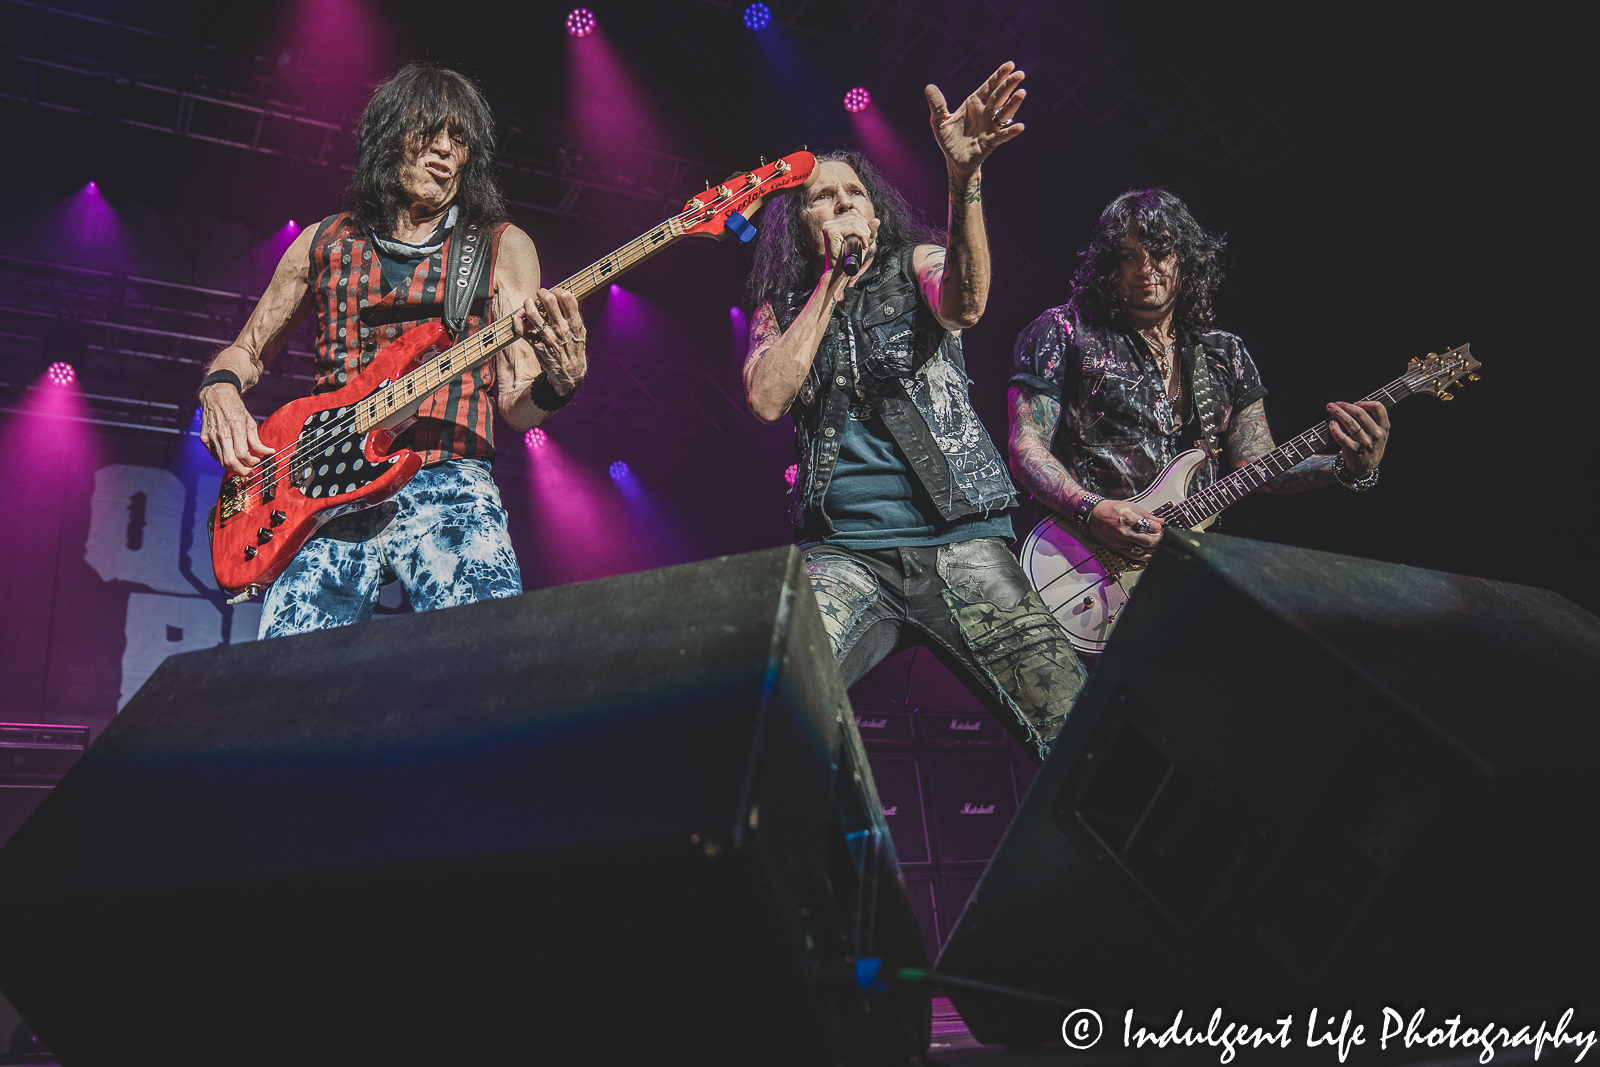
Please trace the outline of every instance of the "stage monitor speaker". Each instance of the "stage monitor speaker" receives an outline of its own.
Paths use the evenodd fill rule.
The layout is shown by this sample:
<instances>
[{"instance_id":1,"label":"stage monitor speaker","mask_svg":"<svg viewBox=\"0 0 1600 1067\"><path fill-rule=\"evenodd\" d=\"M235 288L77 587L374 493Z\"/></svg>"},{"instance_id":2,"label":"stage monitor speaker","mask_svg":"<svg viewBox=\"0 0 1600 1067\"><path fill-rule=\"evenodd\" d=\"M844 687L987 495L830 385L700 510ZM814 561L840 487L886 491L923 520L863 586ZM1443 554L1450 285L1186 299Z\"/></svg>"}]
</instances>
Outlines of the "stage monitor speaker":
<instances>
[{"instance_id":1,"label":"stage monitor speaker","mask_svg":"<svg viewBox=\"0 0 1600 1067\"><path fill-rule=\"evenodd\" d=\"M73 1067L194 1064L607 1063L679 1058L697 1063L901 1064L929 1041L929 995L912 987L860 992L851 960L869 955L926 967L926 954L800 554L791 548L691 564L352 627L174 656L163 664L0 855L0 915L29 917L0 925L0 985L52 1050Z\"/></svg>"},{"instance_id":2,"label":"stage monitor speaker","mask_svg":"<svg viewBox=\"0 0 1600 1067\"><path fill-rule=\"evenodd\" d=\"M1600 863L1600 799L1592 770L1600 742L1600 619L1545 590L1233 538L1170 530L1090 681L940 956L938 971L1064 998L1099 1010L1120 1047L1123 1014L1130 1007L1163 1024L1181 1007L1201 1026L1219 1004L1229 1020L1267 1026L1292 1013L1299 1043L1310 1008L1356 1008L1375 1038L1383 1006L1481 1022L1554 1021L1575 998L1597 1008L1595 872ZM979 1040L1026 1044L1060 1032L1064 1013L952 988L951 997Z\"/></svg>"}]
</instances>

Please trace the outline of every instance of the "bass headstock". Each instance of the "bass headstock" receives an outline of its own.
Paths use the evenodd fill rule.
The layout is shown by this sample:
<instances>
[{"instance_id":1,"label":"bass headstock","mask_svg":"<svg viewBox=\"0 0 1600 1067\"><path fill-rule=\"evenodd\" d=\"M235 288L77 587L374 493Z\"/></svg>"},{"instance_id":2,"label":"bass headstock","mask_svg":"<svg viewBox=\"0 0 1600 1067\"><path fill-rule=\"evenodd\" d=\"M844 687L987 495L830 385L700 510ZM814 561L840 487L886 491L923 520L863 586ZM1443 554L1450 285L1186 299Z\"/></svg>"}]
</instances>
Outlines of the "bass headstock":
<instances>
[{"instance_id":1,"label":"bass headstock","mask_svg":"<svg viewBox=\"0 0 1600 1067\"><path fill-rule=\"evenodd\" d=\"M685 235L701 235L723 240L731 233L742 242L749 242L757 232L749 220L770 196L807 187L815 180L816 162L814 155L807 151L797 151L751 171L738 173L687 202L681 217Z\"/></svg>"},{"instance_id":2,"label":"bass headstock","mask_svg":"<svg viewBox=\"0 0 1600 1067\"><path fill-rule=\"evenodd\" d=\"M1458 385L1462 380L1474 381L1479 378L1477 372L1482 365L1470 354L1470 345L1462 345L1440 354L1431 353L1426 357L1413 358L1408 364L1404 378L1413 393L1427 393L1445 401L1453 399L1453 395L1445 390Z\"/></svg>"}]
</instances>

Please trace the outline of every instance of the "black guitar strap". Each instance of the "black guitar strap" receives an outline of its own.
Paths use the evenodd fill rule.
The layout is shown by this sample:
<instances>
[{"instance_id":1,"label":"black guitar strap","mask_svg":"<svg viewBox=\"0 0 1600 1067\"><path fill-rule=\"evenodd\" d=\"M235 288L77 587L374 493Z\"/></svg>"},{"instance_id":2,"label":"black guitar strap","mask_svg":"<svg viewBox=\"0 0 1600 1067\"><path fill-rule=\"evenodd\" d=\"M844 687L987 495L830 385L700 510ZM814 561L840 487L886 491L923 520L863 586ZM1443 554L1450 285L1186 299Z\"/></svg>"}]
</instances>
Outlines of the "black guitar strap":
<instances>
[{"instance_id":1,"label":"black guitar strap","mask_svg":"<svg viewBox=\"0 0 1600 1067\"><path fill-rule=\"evenodd\" d=\"M450 243L445 272L446 284L444 316L444 324L453 339L459 341L465 333L467 320L474 299L480 295L478 290L484 279L485 264L490 254L489 244L477 224L458 229Z\"/></svg>"}]
</instances>

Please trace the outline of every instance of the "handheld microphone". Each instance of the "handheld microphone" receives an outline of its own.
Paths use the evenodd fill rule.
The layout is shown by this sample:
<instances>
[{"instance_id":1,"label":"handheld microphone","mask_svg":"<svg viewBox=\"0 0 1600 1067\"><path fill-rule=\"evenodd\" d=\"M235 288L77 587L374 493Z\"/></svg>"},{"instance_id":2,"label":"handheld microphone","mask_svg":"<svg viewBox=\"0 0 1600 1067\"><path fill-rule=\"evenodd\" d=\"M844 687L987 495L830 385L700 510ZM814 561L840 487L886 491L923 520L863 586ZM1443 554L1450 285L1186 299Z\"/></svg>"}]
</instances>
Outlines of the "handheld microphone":
<instances>
[{"instance_id":1,"label":"handheld microphone","mask_svg":"<svg viewBox=\"0 0 1600 1067\"><path fill-rule=\"evenodd\" d=\"M857 237L848 235L845 239L843 252L840 263L840 267L847 276L853 277L859 272L864 249L863 242Z\"/></svg>"}]
</instances>

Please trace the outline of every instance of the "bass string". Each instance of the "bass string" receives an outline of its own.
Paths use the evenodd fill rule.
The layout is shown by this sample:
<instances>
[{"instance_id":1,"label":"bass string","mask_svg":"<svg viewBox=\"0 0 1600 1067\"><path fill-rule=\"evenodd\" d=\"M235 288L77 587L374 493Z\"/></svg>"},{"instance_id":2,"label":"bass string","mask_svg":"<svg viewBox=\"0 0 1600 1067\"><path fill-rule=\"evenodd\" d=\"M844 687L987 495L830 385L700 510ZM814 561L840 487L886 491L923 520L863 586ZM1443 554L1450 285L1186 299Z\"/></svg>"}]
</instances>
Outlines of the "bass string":
<instances>
[{"instance_id":1,"label":"bass string","mask_svg":"<svg viewBox=\"0 0 1600 1067\"><path fill-rule=\"evenodd\" d=\"M359 433L359 408L373 400L377 391L349 406L347 413L326 424L319 424L310 437L297 437L290 463L283 469L291 473L307 462L313 462L319 454L352 431ZM278 481L279 469L263 470L280 457L276 455L265 458L246 478L245 497L252 501L256 496L265 494L267 485ZM465 347L475 342L481 351L487 334L512 317L508 316L453 348ZM444 383L440 382L422 397L423 402ZM414 375L406 375L393 384L411 379ZM451 355L448 351L440 360ZM430 368L419 369L424 372Z\"/></svg>"},{"instance_id":2,"label":"bass string","mask_svg":"<svg viewBox=\"0 0 1600 1067\"><path fill-rule=\"evenodd\" d=\"M709 207L696 201L698 206L669 219L610 255L594 262L562 283L564 288L585 274L589 275L590 284L584 296L603 284L603 277L617 277L645 258L664 249L684 236L683 223ZM367 404L375 415L375 403L390 399L403 381L414 386L413 375L407 375L351 404L349 413L318 429L310 439L297 438L292 462L286 469L292 472L345 435L358 420L360 407ZM475 344L479 349L474 358L482 356L484 342L493 338L504 325L514 330L514 311L449 350L419 371L425 377L430 373L441 376L430 393L442 388L445 382L443 366L453 360L457 350ZM262 468L272 465L271 482L279 481L275 455L267 457L245 479L245 496L247 501L265 493L267 473ZM646 247L646 241L665 228L671 239L653 248ZM603 264L621 262L624 269L602 276L596 271ZM516 337L494 344L494 351L514 342ZM769 181L771 177L759 179L753 188L758 188Z\"/></svg>"}]
</instances>

